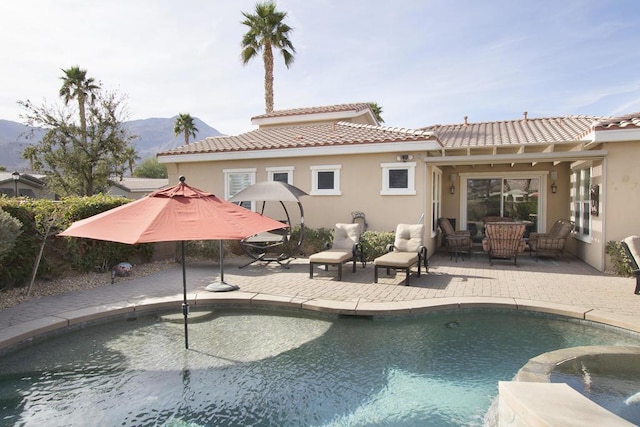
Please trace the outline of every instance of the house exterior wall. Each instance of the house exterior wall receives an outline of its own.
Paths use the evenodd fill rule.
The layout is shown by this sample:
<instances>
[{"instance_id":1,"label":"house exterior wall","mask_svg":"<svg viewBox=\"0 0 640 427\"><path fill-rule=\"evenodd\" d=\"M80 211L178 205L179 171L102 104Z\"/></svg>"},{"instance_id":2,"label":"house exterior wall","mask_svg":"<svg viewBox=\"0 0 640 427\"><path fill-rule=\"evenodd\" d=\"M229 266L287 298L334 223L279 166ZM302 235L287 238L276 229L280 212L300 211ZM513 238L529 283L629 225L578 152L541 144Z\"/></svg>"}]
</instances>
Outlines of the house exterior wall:
<instances>
[{"instance_id":1,"label":"house exterior wall","mask_svg":"<svg viewBox=\"0 0 640 427\"><path fill-rule=\"evenodd\" d=\"M605 144L605 148L608 152L606 163L602 168L602 173L607 175L600 188L600 211L599 222L604 223L603 232L604 238L600 245L606 245L607 241L619 241L631 235L640 235L640 168L638 164L640 149L640 141L624 141L622 142L609 142ZM610 261L607 256L607 263L606 268L610 268Z\"/></svg>"},{"instance_id":2,"label":"house exterior wall","mask_svg":"<svg viewBox=\"0 0 640 427\"><path fill-rule=\"evenodd\" d=\"M278 167L293 167L293 185L310 194L312 190L312 166L333 165L340 166L340 195L309 195L301 199L305 214L305 224L312 228L333 228L336 222L352 222L351 212L360 211L365 213L370 230L381 231L394 231L398 223L416 223L424 212L426 229L428 230L430 206L430 192L425 189L430 187L430 178L427 174L427 166L418 159L418 153L411 154L415 160L406 164L415 164L415 195L381 195L383 171L381 164L397 162L397 153L386 153L382 154L372 154L271 159L222 161L167 164L170 183L176 183L180 175L185 175L187 184L215 194L221 198L225 198L224 169L256 169L256 182L266 181L268 177L267 168Z\"/></svg>"}]
</instances>

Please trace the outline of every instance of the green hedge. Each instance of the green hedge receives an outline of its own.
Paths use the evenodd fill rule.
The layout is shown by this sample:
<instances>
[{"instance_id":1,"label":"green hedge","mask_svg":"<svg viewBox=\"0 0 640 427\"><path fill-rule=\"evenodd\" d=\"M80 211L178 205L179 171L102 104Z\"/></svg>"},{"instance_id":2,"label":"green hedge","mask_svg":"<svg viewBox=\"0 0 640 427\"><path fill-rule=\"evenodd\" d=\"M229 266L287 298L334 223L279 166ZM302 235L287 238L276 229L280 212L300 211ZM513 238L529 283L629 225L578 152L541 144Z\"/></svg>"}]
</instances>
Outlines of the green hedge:
<instances>
[{"instance_id":1,"label":"green hedge","mask_svg":"<svg viewBox=\"0 0 640 427\"><path fill-rule=\"evenodd\" d=\"M0 288L20 287L26 285L30 279L42 242L46 238L43 255L37 273L37 278L55 278L67 270L86 271L98 270L103 271L110 269L116 263L133 259L149 260L152 254L152 245L130 245L86 239L57 237L56 235L76 221L102 212L132 201L126 198L101 195L86 197L71 197L58 201L38 199L0 197L0 207L22 223L21 235L16 240L13 249L3 257L0 267ZM46 231L50 225L49 233L45 237Z\"/></svg>"}]
</instances>

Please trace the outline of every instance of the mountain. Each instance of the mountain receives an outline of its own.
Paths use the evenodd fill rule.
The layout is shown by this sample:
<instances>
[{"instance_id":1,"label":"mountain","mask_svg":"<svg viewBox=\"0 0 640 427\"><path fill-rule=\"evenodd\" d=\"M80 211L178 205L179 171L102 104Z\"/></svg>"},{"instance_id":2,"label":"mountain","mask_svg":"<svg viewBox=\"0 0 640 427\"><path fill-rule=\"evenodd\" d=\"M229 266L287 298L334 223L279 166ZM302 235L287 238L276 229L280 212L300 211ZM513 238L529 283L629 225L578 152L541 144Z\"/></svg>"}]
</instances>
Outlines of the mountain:
<instances>
[{"instance_id":1,"label":"mountain","mask_svg":"<svg viewBox=\"0 0 640 427\"><path fill-rule=\"evenodd\" d=\"M175 136L173 132L174 123L177 116L170 118L153 118L129 121L124 123L130 134L135 135L135 147L141 160L154 156L158 152L167 150L184 144L184 135ZM0 166L5 166L8 171L17 170L26 170L30 167L28 161L20 157L26 146L39 142L45 133L42 129L30 127L20 123L0 119ZM193 122L198 130L195 140L205 139L205 137L222 135L219 131L195 117Z\"/></svg>"}]
</instances>

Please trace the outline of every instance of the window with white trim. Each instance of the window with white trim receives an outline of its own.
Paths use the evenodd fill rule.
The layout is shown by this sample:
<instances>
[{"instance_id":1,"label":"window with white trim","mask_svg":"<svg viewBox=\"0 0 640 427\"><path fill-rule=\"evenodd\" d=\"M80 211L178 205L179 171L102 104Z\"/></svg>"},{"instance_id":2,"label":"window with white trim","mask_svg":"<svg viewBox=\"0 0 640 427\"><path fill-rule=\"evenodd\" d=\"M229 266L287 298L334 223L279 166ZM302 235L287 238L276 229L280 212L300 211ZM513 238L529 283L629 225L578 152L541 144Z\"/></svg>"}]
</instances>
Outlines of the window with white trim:
<instances>
[{"instance_id":1,"label":"window with white trim","mask_svg":"<svg viewBox=\"0 0 640 427\"><path fill-rule=\"evenodd\" d=\"M575 233L579 236L586 238L590 238L591 228L590 195L591 173L591 168L588 167L580 169L576 169L572 171L572 189L571 193L572 203L572 219L575 223Z\"/></svg>"},{"instance_id":2,"label":"window with white trim","mask_svg":"<svg viewBox=\"0 0 640 427\"><path fill-rule=\"evenodd\" d=\"M225 169L223 170L225 182L225 199L228 200L242 190L254 184L255 184L256 174L256 168L248 168L246 169ZM253 205L251 201L244 201L239 204L248 209L253 209Z\"/></svg>"},{"instance_id":3,"label":"window with white trim","mask_svg":"<svg viewBox=\"0 0 640 427\"><path fill-rule=\"evenodd\" d=\"M433 237L437 234L438 220L441 216L441 199L442 197L441 192L442 174L441 170L433 168L432 177L432 218L431 231Z\"/></svg>"},{"instance_id":4,"label":"window with white trim","mask_svg":"<svg viewBox=\"0 0 640 427\"><path fill-rule=\"evenodd\" d=\"M311 188L311 195L341 195L340 184L340 177L341 165L322 165L320 166L311 166L312 183Z\"/></svg>"},{"instance_id":5,"label":"window with white trim","mask_svg":"<svg viewBox=\"0 0 640 427\"><path fill-rule=\"evenodd\" d=\"M398 163L383 163L380 165L382 169L382 188L380 194L383 195L415 195L415 172L416 162L400 162Z\"/></svg>"},{"instance_id":6,"label":"window with white trim","mask_svg":"<svg viewBox=\"0 0 640 427\"><path fill-rule=\"evenodd\" d=\"M268 176L268 181L276 181L283 182L288 184L293 185L293 175L294 167L268 167L266 169Z\"/></svg>"}]
</instances>

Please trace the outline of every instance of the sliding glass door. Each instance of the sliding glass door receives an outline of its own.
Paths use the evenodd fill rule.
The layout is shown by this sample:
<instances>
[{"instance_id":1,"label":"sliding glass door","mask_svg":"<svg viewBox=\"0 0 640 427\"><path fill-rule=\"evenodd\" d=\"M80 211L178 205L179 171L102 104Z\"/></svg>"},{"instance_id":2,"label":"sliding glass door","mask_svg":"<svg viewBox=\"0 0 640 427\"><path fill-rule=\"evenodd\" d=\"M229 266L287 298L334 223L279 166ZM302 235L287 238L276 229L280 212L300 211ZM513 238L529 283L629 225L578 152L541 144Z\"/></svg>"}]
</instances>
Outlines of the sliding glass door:
<instances>
[{"instance_id":1,"label":"sliding glass door","mask_svg":"<svg viewBox=\"0 0 640 427\"><path fill-rule=\"evenodd\" d=\"M527 224L527 233L537 230L538 215L540 207L539 199L540 177L521 177L513 178L500 176L490 177L467 177L466 182L466 216L467 227L477 241L483 237L483 219L488 216L509 217Z\"/></svg>"}]
</instances>

